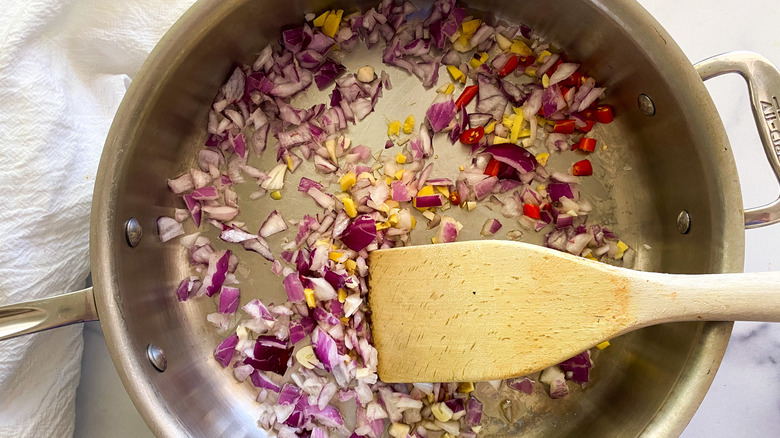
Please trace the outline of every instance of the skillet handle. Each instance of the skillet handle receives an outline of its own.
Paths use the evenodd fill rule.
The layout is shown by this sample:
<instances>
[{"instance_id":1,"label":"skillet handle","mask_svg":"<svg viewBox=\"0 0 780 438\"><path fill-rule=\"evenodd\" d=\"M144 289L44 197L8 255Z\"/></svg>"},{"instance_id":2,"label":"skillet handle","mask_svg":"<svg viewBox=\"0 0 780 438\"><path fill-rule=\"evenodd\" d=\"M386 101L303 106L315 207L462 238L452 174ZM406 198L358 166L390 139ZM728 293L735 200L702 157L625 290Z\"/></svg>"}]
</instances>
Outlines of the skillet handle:
<instances>
[{"instance_id":1,"label":"skillet handle","mask_svg":"<svg viewBox=\"0 0 780 438\"><path fill-rule=\"evenodd\" d=\"M704 80L728 73L736 73L741 75L747 82L752 110L762 144L770 164L779 182L780 181L780 70L767 59L759 54L743 51L736 51L714 56L698 63L694 66L700 77ZM780 197L771 203L757 208L745 209L745 228L757 228L780 222Z\"/></svg>"},{"instance_id":2,"label":"skillet handle","mask_svg":"<svg viewBox=\"0 0 780 438\"><path fill-rule=\"evenodd\" d=\"M81 290L53 297L0 307L0 341L22 335L46 330L76 323L97 320L98 318L92 287Z\"/></svg>"}]
</instances>

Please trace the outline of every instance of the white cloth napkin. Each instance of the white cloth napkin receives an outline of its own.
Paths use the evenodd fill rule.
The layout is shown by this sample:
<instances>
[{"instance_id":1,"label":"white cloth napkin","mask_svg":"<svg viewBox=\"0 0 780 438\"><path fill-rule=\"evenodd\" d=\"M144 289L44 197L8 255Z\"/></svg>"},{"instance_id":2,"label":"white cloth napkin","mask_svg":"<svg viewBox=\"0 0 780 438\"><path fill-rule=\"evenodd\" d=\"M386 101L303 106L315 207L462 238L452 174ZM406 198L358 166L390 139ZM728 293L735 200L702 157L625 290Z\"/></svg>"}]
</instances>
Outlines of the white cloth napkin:
<instances>
[{"instance_id":1,"label":"white cloth napkin","mask_svg":"<svg viewBox=\"0 0 780 438\"><path fill-rule=\"evenodd\" d=\"M194 0L0 0L0 213L0 306L82 289L89 270L89 214L94 182L102 147L115 112L131 80L161 36L191 4ZM73 435L76 386L79 382L82 348L81 326L77 325L0 342L0 437L65 437Z\"/></svg>"}]
</instances>

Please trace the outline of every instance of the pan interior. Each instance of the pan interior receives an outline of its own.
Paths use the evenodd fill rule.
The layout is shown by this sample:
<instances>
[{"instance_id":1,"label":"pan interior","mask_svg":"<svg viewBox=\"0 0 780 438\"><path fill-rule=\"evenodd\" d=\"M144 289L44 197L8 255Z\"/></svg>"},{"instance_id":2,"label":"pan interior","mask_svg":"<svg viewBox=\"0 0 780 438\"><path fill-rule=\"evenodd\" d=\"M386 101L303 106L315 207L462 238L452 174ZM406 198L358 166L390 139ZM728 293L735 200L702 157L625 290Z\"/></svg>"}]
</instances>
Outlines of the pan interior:
<instances>
[{"instance_id":1,"label":"pan interior","mask_svg":"<svg viewBox=\"0 0 780 438\"><path fill-rule=\"evenodd\" d=\"M331 6L323 2L202 1L195 5L164 38L134 82L118 114L103 155L93 216L93 261L100 314L112 354L133 400L155 433L168 436L261 436L254 387L239 383L211 358L214 347L228 334L218 334L204 316L217 310L214 302L205 298L178 303L175 287L190 271L186 250L175 242L161 245L156 237L156 219L184 206L166 187L166 178L175 177L194 166L196 152L204 145L207 114L213 97L236 63L252 63L256 54L286 26L299 24L304 14ZM596 206L592 221L610 227L636 251L631 264L635 269L674 273L727 272L741 270L743 253L740 193L730 149L709 96L673 40L636 4L625 2L491 2L479 0L468 4L486 18L529 25L560 47L609 90L605 101L615 107L618 116L613 124L598 126L595 134L608 148L593 155L595 173L603 177L589 179L582 187ZM643 433L666 435L681 431L708 388L728 340L729 323L685 323L648 328L613 340L611 348L595 353L592 382L563 400L550 400L541 384L532 396L500 395L511 400L510 425L496 423L490 430L494 436L637 436ZM350 71L367 64L391 74L393 88L381 99L376 112L350 131L353 142L382 149L387 118L402 119L411 114L420 122L435 92L423 89L418 80L383 64L360 48L343 60ZM280 201L247 199L252 183L241 185L241 217L255 231L271 210L278 209L288 218L297 218L316 209L312 200L297 196L298 177L317 175L308 161L288 180ZM239 252L242 303L255 298L279 302L285 298L281 283L258 254ZM442 139L435 142L437 156L432 177L453 177L467 156L462 149ZM481 205L474 212L448 211L465 226L462 239L476 239L486 218L501 214ZM138 248L124 244L123 223L134 216L146 231ZM164 348L169 370L158 374L144 358L149 342ZM648 118L637 107L637 97L644 92L654 100L657 115ZM677 232L676 219L681 210L689 211L693 223L688 235ZM552 168L565 169L574 161L570 154L551 158ZM325 101L328 92L297 98L299 106ZM275 154L267 152L261 160L249 162L263 169L271 168ZM334 5L353 11L373 6L370 2ZM416 243L428 242L433 232L414 232ZM526 231L525 241L540 243L542 236ZM289 234L268 239L273 249ZM521 228L506 224L502 232Z\"/></svg>"}]
</instances>

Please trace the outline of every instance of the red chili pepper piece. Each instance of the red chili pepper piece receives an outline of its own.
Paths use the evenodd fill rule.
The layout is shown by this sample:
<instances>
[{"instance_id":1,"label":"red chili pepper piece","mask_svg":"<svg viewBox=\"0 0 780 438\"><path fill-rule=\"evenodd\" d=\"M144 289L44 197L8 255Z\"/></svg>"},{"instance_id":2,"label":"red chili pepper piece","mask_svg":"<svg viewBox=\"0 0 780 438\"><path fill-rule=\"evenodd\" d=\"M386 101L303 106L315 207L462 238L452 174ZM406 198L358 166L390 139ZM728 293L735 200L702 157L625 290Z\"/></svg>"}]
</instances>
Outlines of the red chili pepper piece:
<instances>
[{"instance_id":1,"label":"red chili pepper piece","mask_svg":"<svg viewBox=\"0 0 780 438\"><path fill-rule=\"evenodd\" d=\"M523 205L523 212L525 216L535 219L540 219L540 207L536 205L527 203Z\"/></svg>"},{"instance_id":2,"label":"red chili pepper piece","mask_svg":"<svg viewBox=\"0 0 780 438\"><path fill-rule=\"evenodd\" d=\"M575 126L575 121L571 119L565 120L556 121L553 129L555 133L570 134L574 132Z\"/></svg>"},{"instance_id":3,"label":"red chili pepper piece","mask_svg":"<svg viewBox=\"0 0 780 438\"><path fill-rule=\"evenodd\" d=\"M589 160L585 159L577 162L573 164L572 171L573 176L589 176L593 174L592 164Z\"/></svg>"},{"instance_id":4,"label":"red chili pepper piece","mask_svg":"<svg viewBox=\"0 0 780 438\"><path fill-rule=\"evenodd\" d=\"M579 71L575 71L571 76L560 82L563 86L572 87L578 87L581 85L583 76Z\"/></svg>"},{"instance_id":5,"label":"red chili pepper piece","mask_svg":"<svg viewBox=\"0 0 780 438\"><path fill-rule=\"evenodd\" d=\"M485 169L484 174L486 175L493 176L497 176L499 172L500 162L494 159L491 159Z\"/></svg>"},{"instance_id":6,"label":"red chili pepper piece","mask_svg":"<svg viewBox=\"0 0 780 438\"><path fill-rule=\"evenodd\" d=\"M584 137L580 140L579 145L579 149L586 152L591 153L595 151L596 143L596 139L592 138Z\"/></svg>"},{"instance_id":7,"label":"red chili pepper piece","mask_svg":"<svg viewBox=\"0 0 780 438\"><path fill-rule=\"evenodd\" d=\"M600 105L596 107L595 114L596 119L599 123L606 124L611 123L614 118L613 110L611 106L607 105Z\"/></svg>"},{"instance_id":8,"label":"red chili pepper piece","mask_svg":"<svg viewBox=\"0 0 780 438\"><path fill-rule=\"evenodd\" d=\"M531 65L536 62L536 57L531 55L532 56L522 56L518 57L518 65L525 67Z\"/></svg>"},{"instance_id":9,"label":"red chili pepper piece","mask_svg":"<svg viewBox=\"0 0 780 438\"><path fill-rule=\"evenodd\" d=\"M563 59L559 58L553 65L554 66L550 67L548 74L550 76L552 76L560 65L564 62Z\"/></svg>"},{"instance_id":10,"label":"red chili pepper piece","mask_svg":"<svg viewBox=\"0 0 780 438\"><path fill-rule=\"evenodd\" d=\"M452 190L450 193L449 200L452 204L456 205L460 205L461 200L459 194L457 190Z\"/></svg>"},{"instance_id":11,"label":"red chili pepper piece","mask_svg":"<svg viewBox=\"0 0 780 438\"><path fill-rule=\"evenodd\" d=\"M465 87L462 93L458 98L455 103L457 109L460 109L468 104L476 95L478 91L478 85L474 85Z\"/></svg>"},{"instance_id":12,"label":"red chili pepper piece","mask_svg":"<svg viewBox=\"0 0 780 438\"><path fill-rule=\"evenodd\" d=\"M595 111L591 108L587 108L579 113L587 120L594 121L596 120Z\"/></svg>"},{"instance_id":13,"label":"red chili pepper piece","mask_svg":"<svg viewBox=\"0 0 780 438\"><path fill-rule=\"evenodd\" d=\"M580 131L585 132L590 132L596 123L595 121L591 120L587 120L585 121L586 125L587 126L578 128Z\"/></svg>"},{"instance_id":14,"label":"red chili pepper piece","mask_svg":"<svg viewBox=\"0 0 780 438\"><path fill-rule=\"evenodd\" d=\"M512 54L502 68L499 70L498 75L501 77L505 77L517 68L519 64L519 59L516 54Z\"/></svg>"},{"instance_id":15,"label":"red chili pepper piece","mask_svg":"<svg viewBox=\"0 0 780 438\"><path fill-rule=\"evenodd\" d=\"M476 144L484 135L484 129L481 125L479 127L466 130L460 136L460 142L464 144L471 145Z\"/></svg>"}]
</instances>

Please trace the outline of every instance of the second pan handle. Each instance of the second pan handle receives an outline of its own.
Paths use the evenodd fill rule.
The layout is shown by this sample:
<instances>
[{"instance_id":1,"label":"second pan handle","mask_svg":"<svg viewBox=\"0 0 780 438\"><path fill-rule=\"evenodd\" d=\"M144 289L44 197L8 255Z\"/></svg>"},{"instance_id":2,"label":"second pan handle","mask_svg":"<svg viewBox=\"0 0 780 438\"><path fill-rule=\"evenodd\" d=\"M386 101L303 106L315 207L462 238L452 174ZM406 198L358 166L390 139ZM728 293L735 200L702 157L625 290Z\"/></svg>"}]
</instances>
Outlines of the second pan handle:
<instances>
[{"instance_id":1,"label":"second pan handle","mask_svg":"<svg viewBox=\"0 0 780 438\"><path fill-rule=\"evenodd\" d=\"M780 183L780 70L766 58L758 54L744 51L739 51L721 54L704 60L694 66L703 80L729 73L736 73L742 76L747 82L752 110L762 144L773 171ZM748 229L761 227L780 222L780 197L771 203L757 208L745 209L745 225Z\"/></svg>"}]
</instances>

